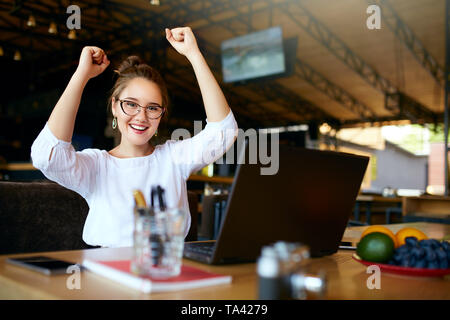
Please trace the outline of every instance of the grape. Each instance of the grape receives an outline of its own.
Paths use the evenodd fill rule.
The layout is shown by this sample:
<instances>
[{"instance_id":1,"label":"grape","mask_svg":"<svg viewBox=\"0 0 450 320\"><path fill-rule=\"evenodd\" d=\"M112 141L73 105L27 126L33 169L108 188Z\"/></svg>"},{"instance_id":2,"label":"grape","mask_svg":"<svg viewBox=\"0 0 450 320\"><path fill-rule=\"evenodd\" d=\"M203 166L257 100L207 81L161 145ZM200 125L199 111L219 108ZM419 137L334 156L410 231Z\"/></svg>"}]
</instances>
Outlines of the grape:
<instances>
[{"instance_id":1,"label":"grape","mask_svg":"<svg viewBox=\"0 0 450 320\"><path fill-rule=\"evenodd\" d=\"M395 249L394 253L391 259L388 263L391 265L396 265L406 267L424 268L435 269L441 268L445 269L450 267L450 243L445 241L441 242L435 239L427 239L419 241L414 237L407 237L405 240L405 244Z\"/></svg>"},{"instance_id":2,"label":"grape","mask_svg":"<svg viewBox=\"0 0 450 320\"><path fill-rule=\"evenodd\" d=\"M415 265L417 260L418 260L415 256L411 255L409 259L409 266L412 267Z\"/></svg>"},{"instance_id":3,"label":"grape","mask_svg":"<svg viewBox=\"0 0 450 320\"><path fill-rule=\"evenodd\" d=\"M417 258L420 259L424 257L425 255L425 250L423 248L419 247L416 247L411 249L411 254Z\"/></svg>"},{"instance_id":4,"label":"grape","mask_svg":"<svg viewBox=\"0 0 450 320\"><path fill-rule=\"evenodd\" d=\"M416 237L406 237L405 240L405 244L410 247L416 247L418 245L418 241Z\"/></svg>"},{"instance_id":5,"label":"grape","mask_svg":"<svg viewBox=\"0 0 450 320\"><path fill-rule=\"evenodd\" d=\"M438 250L435 250L436 255L438 259L438 260L442 261L440 260L447 260L447 255L445 251L441 249L436 249Z\"/></svg>"},{"instance_id":6,"label":"grape","mask_svg":"<svg viewBox=\"0 0 450 320\"><path fill-rule=\"evenodd\" d=\"M409 247L407 245L403 245L399 247L396 250L396 252L400 253L404 253L409 252Z\"/></svg>"},{"instance_id":7,"label":"grape","mask_svg":"<svg viewBox=\"0 0 450 320\"><path fill-rule=\"evenodd\" d=\"M426 247L425 249L426 255L425 257L428 262L435 261L437 258L435 251L430 247Z\"/></svg>"},{"instance_id":8,"label":"grape","mask_svg":"<svg viewBox=\"0 0 450 320\"><path fill-rule=\"evenodd\" d=\"M393 260L395 263L396 264L400 264L401 260L402 262L403 256L402 254L397 254L399 253L395 254L394 253Z\"/></svg>"},{"instance_id":9,"label":"grape","mask_svg":"<svg viewBox=\"0 0 450 320\"><path fill-rule=\"evenodd\" d=\"M428 264L426 260L424 259L420 259L418 260L417 260L414 266L414 267L419 268L427 268Z\"/></svg>"},{"instance_id":10,"label":"grape","mask_svg":"<svg viewBox=\"0 0 450 320\"><path fill-rule=\"evenodd\" d=\"M431 245L430 239L424 239L426 240L421 240L419 243L420 246L424 248L429 247L431 247L432 243Z\"/></svg>"},{"instance_id":11,"label":"grape","mask_svg":"<svg viewBox=\"0 0 450 320\"><path fill-rule=\"evenodd\" d=\"M400 265L404 267L408 267L412 266L415 262L415 258L413 262L412 259L414 258L408 253L407 253L403 255L402 258Z\"/></svg>"},{"instance_id":12,"label":"grape","mask_svg":"<svg viewBox=\"0 0 450 320\"><path fill-rule=\"evenodd\" d=\"M441 243L438 240L434 239L429 239L430 242L433 249L439 249L441 247Z\"/></svg>"}]
</instances>

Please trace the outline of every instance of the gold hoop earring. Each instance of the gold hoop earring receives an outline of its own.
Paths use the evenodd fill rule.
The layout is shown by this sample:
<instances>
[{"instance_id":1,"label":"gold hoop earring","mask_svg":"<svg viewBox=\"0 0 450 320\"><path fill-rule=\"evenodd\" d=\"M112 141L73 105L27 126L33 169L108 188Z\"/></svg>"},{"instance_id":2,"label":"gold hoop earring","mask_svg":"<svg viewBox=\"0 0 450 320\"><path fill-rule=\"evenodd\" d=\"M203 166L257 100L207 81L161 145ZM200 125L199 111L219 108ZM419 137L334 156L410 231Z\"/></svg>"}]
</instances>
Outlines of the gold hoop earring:
<instances>
[{"instance_id":1,"label":"gold hoop earring","mask_svg":"<svg viewBox=\"0 0 450 320\"><path fill-rule=\"evenodd\" d=\"M112 127L114 131L117 127L117 119L115 116L112 121Z\"/></svg>"}]
</instances>

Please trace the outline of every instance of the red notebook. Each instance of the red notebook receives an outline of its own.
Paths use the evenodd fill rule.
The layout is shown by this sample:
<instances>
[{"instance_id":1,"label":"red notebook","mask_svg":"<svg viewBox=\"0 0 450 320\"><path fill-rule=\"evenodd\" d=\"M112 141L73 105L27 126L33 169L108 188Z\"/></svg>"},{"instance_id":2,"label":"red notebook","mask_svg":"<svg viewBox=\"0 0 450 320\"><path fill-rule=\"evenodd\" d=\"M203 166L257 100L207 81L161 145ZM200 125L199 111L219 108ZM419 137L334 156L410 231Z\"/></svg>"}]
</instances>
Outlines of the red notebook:
<instances>
[{"instance_id":1,"label":"red notebook","mask_svg":"<svg viewBox=\"0 0 450 320\"><path fill-rule=\"evenodd\" d=\"M83 265L89 270L100 275L122 284L141 291L145 293L181 290L196 288L221 284L230 283L233 277L224 275L207 272L190 266L183 265L181 269L181 275L166 279L155 279L145 276L138 276L130 271L130 260L104 261L84 260Z\"/></svg>"}]
</instances>

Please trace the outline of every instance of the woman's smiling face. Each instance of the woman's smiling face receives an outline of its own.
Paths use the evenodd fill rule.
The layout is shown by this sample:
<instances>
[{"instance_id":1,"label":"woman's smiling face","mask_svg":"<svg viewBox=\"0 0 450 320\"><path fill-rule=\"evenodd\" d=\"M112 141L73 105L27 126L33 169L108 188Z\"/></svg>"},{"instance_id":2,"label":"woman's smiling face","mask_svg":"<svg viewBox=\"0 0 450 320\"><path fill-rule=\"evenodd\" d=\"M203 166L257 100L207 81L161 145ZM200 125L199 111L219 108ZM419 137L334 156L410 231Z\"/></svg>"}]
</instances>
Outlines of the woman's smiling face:
<instances>
[{"instance_id":1,"label":"woman's smiling face","mask_svg":"<svg viewBox=\"0 0 450 320\"><path fill-rule=\"evenodd\" d=\"M113 99L112 111L114 116L117 117L118 128L122 136L122 143L125 143L136 146L141 146L146 144L152 137L155 133L158 127L161 118L155 119L148 118L144 109L150 105L162 105L162 96L159 88L157 84L142 77L138 77L129 81L127 85L120 94L118 100ZM125 114L121 108L119 100L124 100L135 103L142 106L137 114L133 116Z\"/></svg>"}]
</instances>

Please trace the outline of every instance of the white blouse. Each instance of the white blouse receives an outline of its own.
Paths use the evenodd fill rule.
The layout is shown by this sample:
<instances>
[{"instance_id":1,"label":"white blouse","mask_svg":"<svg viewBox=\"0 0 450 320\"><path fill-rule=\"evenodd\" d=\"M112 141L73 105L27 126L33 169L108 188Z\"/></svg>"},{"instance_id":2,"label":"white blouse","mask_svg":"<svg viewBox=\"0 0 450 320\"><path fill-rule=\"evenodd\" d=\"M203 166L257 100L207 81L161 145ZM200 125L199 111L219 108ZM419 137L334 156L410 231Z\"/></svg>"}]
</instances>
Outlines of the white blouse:
<instances>
[{"instance_id":1,"label":"white blouse","mask_svg":"<svg viewBox=\"0 0 450 320\"><path fill-rule=\"evenodd\" d=\"M31 152L32 163L49 179L80 194L89 204L89 212L83 229L83 239L87 244L95 246L114 247L133 246L134 217L133 212L134 204L133 189L140 189L149 203L152 186L159 185L165 189L167 207L180 207L187 211L185 237L189 231L191 220L187 195L186 181L192 173L217 160L231 147L237 136L238 128L232 111L221 122L208 122L203 130L191 138L177 141L170 140L161 145L157 145L152 154L143 157L129 158L118 158L111 155L105 150L91 149L76 152L70 143L57 139L46 124L32 145Z\"/></svg>"}]
</instances>

